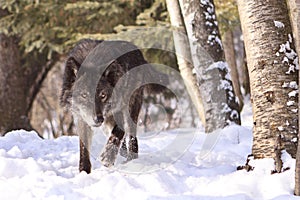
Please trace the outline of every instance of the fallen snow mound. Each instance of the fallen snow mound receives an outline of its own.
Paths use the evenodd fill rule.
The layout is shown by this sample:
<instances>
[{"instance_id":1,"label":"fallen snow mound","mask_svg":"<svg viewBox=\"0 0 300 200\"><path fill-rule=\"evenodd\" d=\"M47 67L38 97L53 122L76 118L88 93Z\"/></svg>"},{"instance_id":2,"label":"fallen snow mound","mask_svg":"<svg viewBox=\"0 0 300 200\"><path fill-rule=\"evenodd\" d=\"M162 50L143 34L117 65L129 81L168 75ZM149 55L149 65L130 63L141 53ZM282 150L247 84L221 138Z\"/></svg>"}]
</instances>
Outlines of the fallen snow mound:
<instances>
[{"instance_id":1,"label":"fallen snow mound","mask_svg":"<svg viewBox=\"0 0 300 200\"><path fill-rule=\"evenodd\" d=\"M266 159L253 161L254 171L250 172L236 170L237 166L244 164L247 156L251 151L252 138L250 129L238 126L231 126L215 133L210 138L199 129L180 129L176 131L162 132L150 137L144 137L139 142L142 155L136 160L128 163L118 162L115 167L109 169L102 166L94 155L92 160L93 170L91 174L79 173L78 168L79 151L78 144L78 137L61 137L57 139L44 140L38 137L35 132L28 132L21 130L7 133L5 137L0 138L0 187L1 199L137 199L195 199L210 200L214 199L241 200L276 199L276 200L299 199L293 195L295 161L288 154L284 153L285 167L291 168L283 173L271 175L270 173L273 168L273 160ZM178 141L182 141L183 146L178 145ZM163 143L167 146L162 148Z\"/></svg>"}]
</instances>

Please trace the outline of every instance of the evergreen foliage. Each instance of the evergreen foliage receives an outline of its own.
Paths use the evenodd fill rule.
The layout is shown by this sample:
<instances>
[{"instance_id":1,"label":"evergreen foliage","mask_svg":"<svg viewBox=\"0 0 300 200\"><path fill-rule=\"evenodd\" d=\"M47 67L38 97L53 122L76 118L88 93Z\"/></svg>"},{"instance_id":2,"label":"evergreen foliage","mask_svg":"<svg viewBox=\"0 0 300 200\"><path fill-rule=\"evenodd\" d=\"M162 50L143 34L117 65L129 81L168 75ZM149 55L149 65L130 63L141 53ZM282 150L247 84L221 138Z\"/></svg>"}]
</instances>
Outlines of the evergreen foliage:
<instances>
[{"instance_id":1,"label":"evergreen foliage","mask_svg":"<svg viewBox=\"0 0 300 200\"><path fill-rule=\"evenodd\" d=\"M80 1L68 0L64 1L52 0L24 0L20 1L14 0L0 0L0 9L8 11L8 14L4 16L0 19L0 33L3 33L9 36L15 36L19 37L21 46L24 47L26 53L34 51L42 52L46 49L48 53L48 59L50 59L53 52L63 53L67 46L74 43L78 34L108 33L113 31L113 27L121 23L125 25L134 24L136 15L144 8L137 6L141 3L138 1L128 1L124 0L114 1L107 0L97 1Z\"/></svg>"},{"instance_id":2,"label":"evergreen foliage","mask_svg":"<svg viewBox=\"0 0 300 200\"><path fill-rule=\"evenodd\" d=\"M122 38L127 39L131 33L126 36L126 32L137 28L146 27L161 26L169 28L168 21L168 14L166 9L165 0L100 0L80 1L68 0L64 1L52 0L24 0L20 1L14 0L0 0L0 9L7 11L6 15L0 17L0 32L10 36L17 36L20 40L20 44L25 53L33 52L46 54L49 60L54 52L64 53L76 42L82 38L108 39L109 38ZM234 26L239 23L236 5L235 1L216 0L215 2L217 7L219 24L222 32ZM170 45L170 34L166 35L164 33L156 34L159 37L166 38L166 44ZM151 41L147 41L142 40L141 43L151 43ZM164 48L163 43L161 46L156 48ZM135 43L140 43L136 39ZM146 44L150 47L153 45Z\"/></svg>"},{"instance_id":3,"label":"evergreen foliage","mask_svg":"<svg viewBox=\"0 0 300 200\"><path fill-rule=\"evenodd\" d=\"M237 5L235 0L216 0L214 1L216 8L217 19L219 24L219 29L222 35L224 33L229 29L232 29L238 25L240 24L238 12Z\"/></svg>"}]
</instances>

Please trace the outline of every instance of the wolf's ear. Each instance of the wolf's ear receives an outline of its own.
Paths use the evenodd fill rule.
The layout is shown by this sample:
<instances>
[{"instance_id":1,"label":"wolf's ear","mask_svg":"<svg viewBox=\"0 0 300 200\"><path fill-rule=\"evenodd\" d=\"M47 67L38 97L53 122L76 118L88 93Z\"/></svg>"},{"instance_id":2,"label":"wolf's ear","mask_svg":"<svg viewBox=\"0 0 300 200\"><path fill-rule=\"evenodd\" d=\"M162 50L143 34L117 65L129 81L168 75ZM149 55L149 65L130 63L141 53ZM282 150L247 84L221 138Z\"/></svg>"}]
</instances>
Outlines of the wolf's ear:
<instances>
[{"instance_id":1,"label":"wolf's ear","mask_svg":"<svg viewBox=\"0 0 300 200\"><path fill-rule=\"evenodd\" d=\"M73 72L73 74L76 78L77 76L78 68L72 68Z\"/></svg>"},{"instance_id":2,"label":"wolf's ear","mask_svg":"<svg viewBox=\"0 0 300 200\"><path fill-rule=\"evenodd\" d=\"M65 75L67 74L71 76L71 77L76 79L78 70L79 70L81 64L76 61L73 57L69 57L66 62L65 71Z\"/></svg>"},{"instance_id":3,"label":"wolf's ear","mask_svg":"<svg viewBox=\"0 0 300 200\"><path fill-rule=\"evenodd\" d=\"M72 57L68 57L67 61L66 61L64 74L63 78L62 93L61 92L60 102L62 106L65 106L70 104L70 100L72 96L72 88L76 79L78 70L79 70L80 66L80 64Z\"/></svg>"},{"instance_id":4,"label":"wolf's ear","mask_svg":"<svg viewBox=\"0 0 300 200\"><path fill-rule=\"evenodd\" d=\"M119 80L126 72L125 70L120 63L117 60L113 60L108 66L104 73L104 76L113 87L114 87Z\"/></svg>"}]
</instances>

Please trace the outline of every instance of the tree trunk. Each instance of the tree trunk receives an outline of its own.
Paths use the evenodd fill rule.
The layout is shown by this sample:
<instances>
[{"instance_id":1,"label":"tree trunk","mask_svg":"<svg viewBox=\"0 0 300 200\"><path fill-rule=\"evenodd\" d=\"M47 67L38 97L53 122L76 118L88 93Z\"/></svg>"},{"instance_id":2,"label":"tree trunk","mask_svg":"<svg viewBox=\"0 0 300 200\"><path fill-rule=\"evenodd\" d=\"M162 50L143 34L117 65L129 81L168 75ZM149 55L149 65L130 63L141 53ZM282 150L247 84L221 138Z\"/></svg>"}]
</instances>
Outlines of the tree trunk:
<instances>
[{"instance_id":1,"label":"tree trunk","mask_svg":"<svg viewBox=\"0 0 300 200\"><path fill-rule=\"evenodd\" d=\"M230 75L228 73L228 67L224 60L225 60L216 19L213 1L211 0L204 1L192 0L180 0L180 5L189 39L192 55L192 59L197 76L205 111L206 125L205 129L208 133L223 127L233 122L240 125L240 114L238 111L238 106L237 99L234 93L232 83L230 79Z\"/></svg>"},{"instance_id":2,"label":"tree trunk","mask_svg":"<svg viewBox=\"0 0 300 200\"><path fill-rule=\"evenodd\" d=\"M300 0L287 0L289 8L290 17L292 25L293 32L293 36L295 40L295 46L299 56L300 48L300 13Z\"/></svg>"},{"instance_id":3,"label":"tree trunk","mask_svg":"<svg viewBox=\"0 0 300 200\"><path fill-rule=\"evenodd\" d=\"M241 92L239 79L236 61L235 51L234 48L233 35L232 30L227 30L224 34L222 38L224 49L225 57L228 64L230 68L230 73L234 90L235 93L238 98L239 102L239 109L237 110L241 111L243 107L243 97Z\"/></svg>"},{"instance_id":4,"label":"tree trunk","mask_svg":"<svg viewBox=\"0 0 300 200\"><path fill-rule=\"evenodd\" d=\"M291 20L293 29L293 35L296 42L296 47L298 55L300 54L300 40L299 36L300 32L300 0L289 0L287 1L289 5L290 15ZM295 195L300 196L300 142L299 137L300 139L300 133L298 129L298 146L296 156L295 176L295 192L294 190Z\"/></svg>"},{"instance_id":5,"label":"tree trunk","mask_svg":"<svg viewBox=\"0 0 300 200\"><path fill-rule=\"evenodd\" d=\"M53 60L48 62L46 60L46 55L26 55L26 59L21 59L22 52L18 44L18 39L15 37L8 37L2 34L0 36L0 111L1 115L0 120L0 135L4 135L6 132L17 129L33 130L30 123L29 114L34 100L40 88L42 83L51 67L53 66L57 56L54 56Z\"/></svg>"},{"instance_id":6,"label":"tree trunk","mask_svg":"<svg viewBox=\"0 0 300 200\"><path fill-rule=\"evenodd\" d=\"M244 95L250 94L250 84L249 73L247 64L247 60L245 50L245 48L243 48L244 54L244 58L243 58L244 60L241 66L239 67L241 67L242 75L241 80L242 78L242 85L244 89Z\"/></svg>"},{"instance_id":7,"label":"tree trunk","mask_svg":"<svg viewBox=\"0 0 300 200\"><path fill-rule=\"evenodd\" d=\"M3 135L7 132L16 129L21 129L30 130L32 129L29 118L29 114L35 97L39 90L44 79L56 60L57 55L55 55L51 62L47 62L47 58L46 54L28 54L25 56L18 44L19 42L18 37L9 37L3 34L0 34L0 111L1 115L0 120L0 135ZM0 17L7 15L6 11L0 9Z\"/></svg>"},{"instance_id":8,"label":"tree trunk","mask_svg":"<svg viewBox=\"0 0 300 200\"><path fill-rule=\"evenodd\" d=\"M179 67L180 73L183 79L186 86L188 92L202 122L203 126L205 126L205 115L201 97L199 89L197 85L197 81L196 76L192 73L193 67L191 61L191 56L190 52L189 43L185 29L182 17L181 16L180 8L177 0L166 0L166 3L171 23L173 29L173 34L175 50L177 55L177 62Z\"/></svg>"},{"instance_id":9,"label":"tree trunk","mask_svg":"<svg viewBox=\"0 0 300 200\"><path fill-rule=\"evenodd\" d=\"M233 39L234 37L233 43L234 41L234 47L236 58L236 62L238 74L238 78L241 88L244 91L241 91L243 96L250 95L250 88L249 75L247 67L246 53L245 52L244 41L242 37L242 33L241 26L236 26L238 27L235 27L232 33L233 33Z\"/></svg>"},{"instance_id":10,"label":"tree trunk","mask_svg":"<svg viewBox=\"0 0 300 200\"><path fill-rule=\"evenodd\" d=\"M295 158L297 144L298 122L298 67L296 63L298 58L294 50L294 42L292 37L292 33L286 2L281 0L271 0L267 1L253 0L237 0L238 6L245 44L249 74L250 74L251 94L253 110L254 125L253 130L253 144L252 151L255 158L275 158L276 171L280 171L282 166L280 157L283 147Z\"/></svg>"},{"instance_id":11,"label":"tree trunk","mask_svg":"<svg viewBox=\"0 0 300 200\"><path fill-rule=\"evenodd\" d=\"M296 157L295 175L295 188L294 193L296 196L300 196L300 139L299 141L300 136L300 132L298 129L298 143Z\"/></svg>"},{"instance_id":12,"label":"tree trunk","mask_svg":"<svg viewBox=\"0 0 300 200\"><path fill-rule=\"evenodd\" d=\"M0 120L0 132L2 136L8 131L22 128L30 131L31 127L29 122L28 115L27 102L25 101L27 98L27 84L26 79L24 74L24 70L21 66L21 56L18 47L18 40L14 37L8 37L2 34L0 36L0 100L0 111L1 115Z\"/></svg>"}]
</instances>

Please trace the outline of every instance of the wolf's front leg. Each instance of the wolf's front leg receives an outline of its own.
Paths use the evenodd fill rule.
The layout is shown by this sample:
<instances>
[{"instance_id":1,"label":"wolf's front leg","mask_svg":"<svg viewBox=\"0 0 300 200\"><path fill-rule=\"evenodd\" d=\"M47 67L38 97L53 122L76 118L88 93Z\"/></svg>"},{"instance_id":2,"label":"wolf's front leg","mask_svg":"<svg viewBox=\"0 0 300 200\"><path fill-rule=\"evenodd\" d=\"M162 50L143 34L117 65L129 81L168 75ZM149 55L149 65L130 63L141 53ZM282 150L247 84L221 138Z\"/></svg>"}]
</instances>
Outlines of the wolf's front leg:
<instances>
[{"instance_id":1,"label":"wolf's front leg","mask_svg":"<svg viewBox=\"0 0 300 200\"><path fill-rule=\"evenodd\" d=\"M127 160L128 161L138 158L138 141L136 136L137 126L137 122L138 112L135 113L131 115L133 116L132 118L128 117L125 118L125 131L126 133L129 137L128 145Z\"/></svg>"},{"instance_id":2,"label":"wolf's front leg","mask_svg":"<svg viewBox=\"0 0 300 200\"><path fill-rule=\"evenodd\" d=\"M82 119L78 120L78 132L80 143L80 153L79 168L79 172L84 171L89 174L91 171L90 153L90 149L92 137L92 131L91 129Z\"/></svg>"},{"instance_id":3,"label":"wolf's front leg","mask_svg":"<svg viewBox=\"0 0 300 200\"><path fill-rule=\"evenodd\" d=\"M126 127L126 133L128 133L129 137L128 146L127 161L128 161L139 158L138 157L138 141L136 135L136 124L132 123L132 120L131 123L129 122L126 123L130 125Z\"/></svg>"},{"instance_id":4,"label":"wolf's front leg","mask_svg":"<svg viewBox=\"0 0 300 200\"><path fill-rule=\"evenodd\" d=\"M128 152L129 150L127 157L127 161L134 160L132 159L137 159L138 157L138 144L137 137L135 136L130 135L129 138L129 147Z\"/></svg>"},{"instance_id":5,"label":"wolf's front leg","mask_svg":"<svg viewBox=\"0 0 300 200\"><path fill-rule=\"evenodd\" d=\"M138 158L138 141L136 135L137 129L137 125L139 113L142 105L143 96L143 92L142 89L140 89L136 91L135 92L130 100L129 110L130 114L130 118L129 116L124 116L125 120L126 134L130 135L129 136L128 149L127 161L129 161Z\"/></svg>"},{"instance_id":6,"label":"wolf's front leg","mask_svg":"<svg viewBox=\"0 0 300 200\"><path fill-rule=\"evenodd\" d=\"M125 135L121 145L120 150L120 152L119 152L122 157L127 158L128 154L127 150L126 137Z\"/></svg>"},{"instance_id":7,"label":"wolf's front leg","mask_svg":"<svg viewBox=\"0 0 300 200\"><path fill-rule=\"evenodd\" d=\"M112 132L112 133L107 142L101 155L100 154L101 162L102 162L104 166L109 167L113 166L117 156L120 145L125 133L124 130L123 130L116 125L113 129Z\"/></svg>"}]
</instances>

